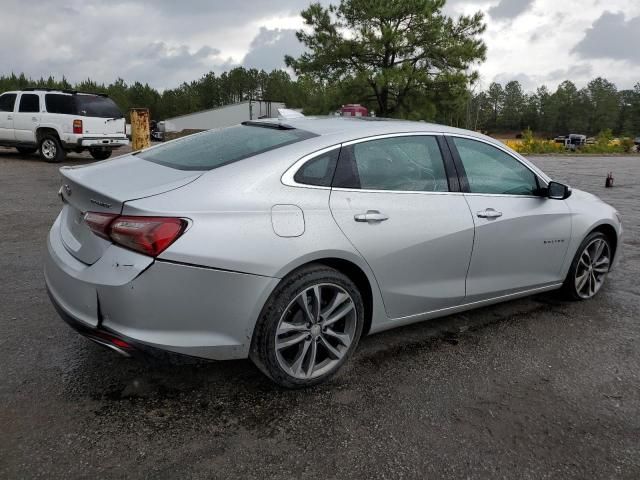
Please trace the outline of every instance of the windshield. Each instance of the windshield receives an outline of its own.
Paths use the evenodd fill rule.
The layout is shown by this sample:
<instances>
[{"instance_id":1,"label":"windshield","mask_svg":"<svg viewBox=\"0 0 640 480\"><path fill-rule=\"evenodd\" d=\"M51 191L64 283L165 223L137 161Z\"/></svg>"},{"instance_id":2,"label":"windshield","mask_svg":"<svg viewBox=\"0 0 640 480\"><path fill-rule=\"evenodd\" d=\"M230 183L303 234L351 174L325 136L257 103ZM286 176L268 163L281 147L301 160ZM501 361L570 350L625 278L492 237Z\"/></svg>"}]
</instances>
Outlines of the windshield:
<instances>
[{"instance_id":1,"label":"windshield","mask_svg":"<svg viewBox=\"0 0 640 480\"><path fill-rule=\"evenodd\" d=\"M113 100L109 98L95 95L75 95L76 114L90 117L111 118L122 118L123 114Z\"/></svg>"},{"instance_id":2,"label":"windshield","mask_svg":"<svg viewBox=\"0 0 640 480\"><path fill-rule=\"evenodd\" d=\"M302 130L290 128L267 127L252 125L240 125L227 128L212 130L183 138L138 154L139 158L180 170L209 170L256 155L316 136L315 134Z\"/></svg>"}]
</instances>

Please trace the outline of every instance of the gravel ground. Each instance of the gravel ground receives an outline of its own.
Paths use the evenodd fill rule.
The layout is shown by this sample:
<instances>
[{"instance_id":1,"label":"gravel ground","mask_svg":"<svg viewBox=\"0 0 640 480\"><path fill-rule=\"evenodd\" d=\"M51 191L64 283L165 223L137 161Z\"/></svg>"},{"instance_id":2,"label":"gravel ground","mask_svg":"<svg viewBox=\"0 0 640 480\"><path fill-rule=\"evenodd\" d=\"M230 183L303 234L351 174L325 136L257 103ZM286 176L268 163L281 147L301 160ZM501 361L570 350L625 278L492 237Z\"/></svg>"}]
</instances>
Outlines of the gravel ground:
<instances>
[{"instance_id":1,"label":"gravel ground","mask_svg":"<svg viewBox=\"0 0 640 480\"><path fill-rule=\"evenodd\" d=\"M126 360L78 336L61 321L50 304L43 285L42 264L45 235L59 210L57 167L0 148L0 403L0 478L304 478L640 478L640 286L640 157L533 158L548 173L601 196L621 211L625 219L625 258L595 301L568 304L551 295L533 297L367 337L344 372L328 385L304 391L283 391L270 384L249 361L210 363L192 361ZM607 171L613 171L617 186L605 190L604 179ZM86 156L70 156L67 165L90 161Z\"/></svg>"}]
</instances>

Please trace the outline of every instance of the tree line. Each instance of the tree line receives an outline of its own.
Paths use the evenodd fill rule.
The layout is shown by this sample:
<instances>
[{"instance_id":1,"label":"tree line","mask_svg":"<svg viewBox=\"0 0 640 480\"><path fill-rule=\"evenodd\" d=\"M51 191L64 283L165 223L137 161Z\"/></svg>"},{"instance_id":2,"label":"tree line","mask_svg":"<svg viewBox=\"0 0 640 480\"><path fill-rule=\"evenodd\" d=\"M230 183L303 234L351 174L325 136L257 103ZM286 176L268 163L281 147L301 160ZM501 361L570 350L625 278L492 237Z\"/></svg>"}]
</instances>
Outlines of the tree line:
<instances>
[{"instance_id":1,"label":"tree line","mask_svg":"<svg viewBox=\"0 0 640 480\"><path fill-rule=\"evenodd\" d=\"M77 90L82 92L103 93L112 98L125 113L132 108L148 108L153 119L160 120L238 102L252 100L282 101L294 107L302 107L301 83L293 80L289 74L282 70L274 70L268 73L261 70L238 67L218 75L211 72L194 81L182 83L179 87L161 91L140 82L128 83L120 78L109 84L100 83L88 78L72 85L65 77L59 80L52 77L35 79L30 78L23 74L0 75L0 93L9 90L19 90L30 87Z\"/></svg>"},{"instance_id":2,"label":"tree line","mask_svg":"<svg viewBox=\"0 0 640 480\"><path fill-rule=\"evenodd\" d=\"M618 90L615 84L603 78L599 77L589 82L584 88L578 89L574 83L569 80L562 82L554 92L545 86L538 87L535 92L525 92L518 81L508 82L504 87L498 83L492 83L487 90L475 94L467 91L467 104L456 112L455 121L462 123L464 127L491 132L519 131L530 129L541 135L552 136L560 134L576 133L594 135L610 129L615 135L632 136L640 136L640 82L632 89Z\"/></svg>"},{"instance_id":3,"label":"tree line","mask_svg":"<svg viewBox=\"0 0 640 480\"><path fill-rule=\"evenodd\" d=\"M491 133L518 132L529 129L543 136L573 133L595 134L608 129L618 135L635 136L640 135L640 82L632 89L618 90L615 84L603 78L596 78L579 90L572 81L563 81L554 92L542 85L533 92L525 92L519 81L511 81L503 85L494 82L486 90L475 93L470 88L449 91L440 99L427 98L417 101L415 111L408 105L407 109L390 113L386 116L432 121ZM293 80L287 71L277 70L268 72L239 67L218 75L211 72L196 80L161 92L147 84L136 82L128 84L121 78L107 85L88 79L72 85L64 78L58 80L52 77L35 80L22 74L0 75L0 92L31 87L66 89L107 94L125 111L135 107L150 108L152 118L159 120L241 101L254 100L281 101L294 108L302 108L307 114L329 114L347 103L361 103L375 111L379 105L355 82L347 80L334 83L318 81L305 74Z\"/></svg>"}]
</instances>

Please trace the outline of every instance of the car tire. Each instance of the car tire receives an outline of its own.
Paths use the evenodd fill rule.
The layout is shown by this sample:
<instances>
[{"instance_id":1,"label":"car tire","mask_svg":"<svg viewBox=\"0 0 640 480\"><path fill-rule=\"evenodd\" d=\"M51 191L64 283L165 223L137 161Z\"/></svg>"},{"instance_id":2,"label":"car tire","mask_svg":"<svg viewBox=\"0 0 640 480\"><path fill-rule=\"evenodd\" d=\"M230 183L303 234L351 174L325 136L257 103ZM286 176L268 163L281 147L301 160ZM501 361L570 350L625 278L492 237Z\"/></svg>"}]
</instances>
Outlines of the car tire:
<instances>
[{"instance_id":1,"label":"car tire","mask_svg":"<svg viewBox=\"0 0 640 480\"><path fill-rule=\"evenodd\" d=\"M90 148L89 152L92 157L96 160L105 160L112 156L112 152L111 150L91 149Z\"/></svg>"},{"instance_id":2,"label":"car tire","mask_svg":"<svg viewBox=\"0 0 640 480\"><path fill-rule=\"evenodd\" d=\"M582 242L576 252L562 289L565 297L570 300L580 301L592 298L598 293L604 284L606 277L611 266L613 250L609 238L601 232L592 232Z\"/></svg>"},{"instance_id":3,"label":"car tire","mask_svg":"<svg viewBox=\"0 0 640 480\"><path fill-rule=\"evenodd\" d=\"M45 134L40 138L39 147L41 157L45 162L52 163L58 163L63 161L66 156L66 153L62 146L58 137L53 134Z\"/></svg>"},{"instance_id":4,"label":"car tire","mask_svg":"<svg viewBox=\"0 0 640 480\"><path fill-rule=\"evenodd\" d=\"M361 336L364 322L364 304L359 290L347 276L332 268L317 263L301 268L283 279L265 304L254 331L250 353L250 357L259 369L278 385L287 388L303 388L323 383L333 376L353 354Z\"/></svg>"},{"instance_id":5,"label":"car tire","mask_svg":"<svg viewBox=\"0 0 640 480\"><path fill-rule=\"evenodd\" d=\"M16 147L17 151L22 155L29 155L35 153L38 149L39 148L29 147Z\"/></svg>"}]
</instances>

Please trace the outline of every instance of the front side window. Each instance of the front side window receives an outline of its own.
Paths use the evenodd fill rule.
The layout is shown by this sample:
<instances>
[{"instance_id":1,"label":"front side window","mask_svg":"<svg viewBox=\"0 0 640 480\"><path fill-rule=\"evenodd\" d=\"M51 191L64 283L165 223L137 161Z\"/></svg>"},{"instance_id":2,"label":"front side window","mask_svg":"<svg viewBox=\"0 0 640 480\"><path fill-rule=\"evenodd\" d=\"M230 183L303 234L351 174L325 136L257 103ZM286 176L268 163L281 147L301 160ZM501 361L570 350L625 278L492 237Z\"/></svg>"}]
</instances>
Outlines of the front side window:
<instances>
[{"instance_id":1,"label":"front side window","mask_svg":"<svg viewBox=\"0 0 640 480\"><path fill-rule=\"evenodd\" d=\"M297 183L318 186L330 186L333 176L340 149L336 149L326 152L315 157L304 164L295 174L294 179Z\"/></svg>"},{"instance_id":2,"label":"front side window","mask_svg":"<svg viewBox=\"0 0 640 480\"><path fill-rule=\"evenodd\" d=\"M464 138L453 137L453 141L458 152L468 180L471 193L503 194L514 195L537 195L538 185L536 175L522 163L503 151L486 143Z\"/></svg>"},{"instance_id":3,"label":"front side window","mask_svg":"<svg viewBox=\"0 0 640 480\"><path fill-rule=\"evenodd\" d=\"M40 112L40 107L39 96L36 94L22 94L20 99L19 112L31 113Z\"/></svg>"},{"instance_id":4,"label":"front side window","mask_svg":"<svg viewBox=\"0 0 640 480\"><path fill-rule=\"evenodd\" d=\"M400 136L361 142L349 147L348 155L341 155L340 164L336 173L335 187L355 188L373 190L440 192L448 192L448 182L443 160L436 138L432 136Z\"/></svg>"},{"instance_id":5,"label":"front side window","mask_svg":"<svg viewBox=\"0 0 640 480\"><path fill-rule=\"evenodd\" d=\"M17 95L12 93L8 93L0 96L0 111L5 112L13 112L14 110L15 102Z\"/></svg>"},{"instance_id":6,"label":"front side window","mask_svg":"<svg viewBox=\"0 0 640 480\"><path fill-rule=\"evenodd\" d=\"M302 130L291 128L284 128L248 125L239 125L233 127L211 130L198 134L185 137L151 149L138 154L139 158L173 168L181 170L195 170L200 171L209 170L294 143L313 137L315 134Z\"/></svg>"}]
</instances>

